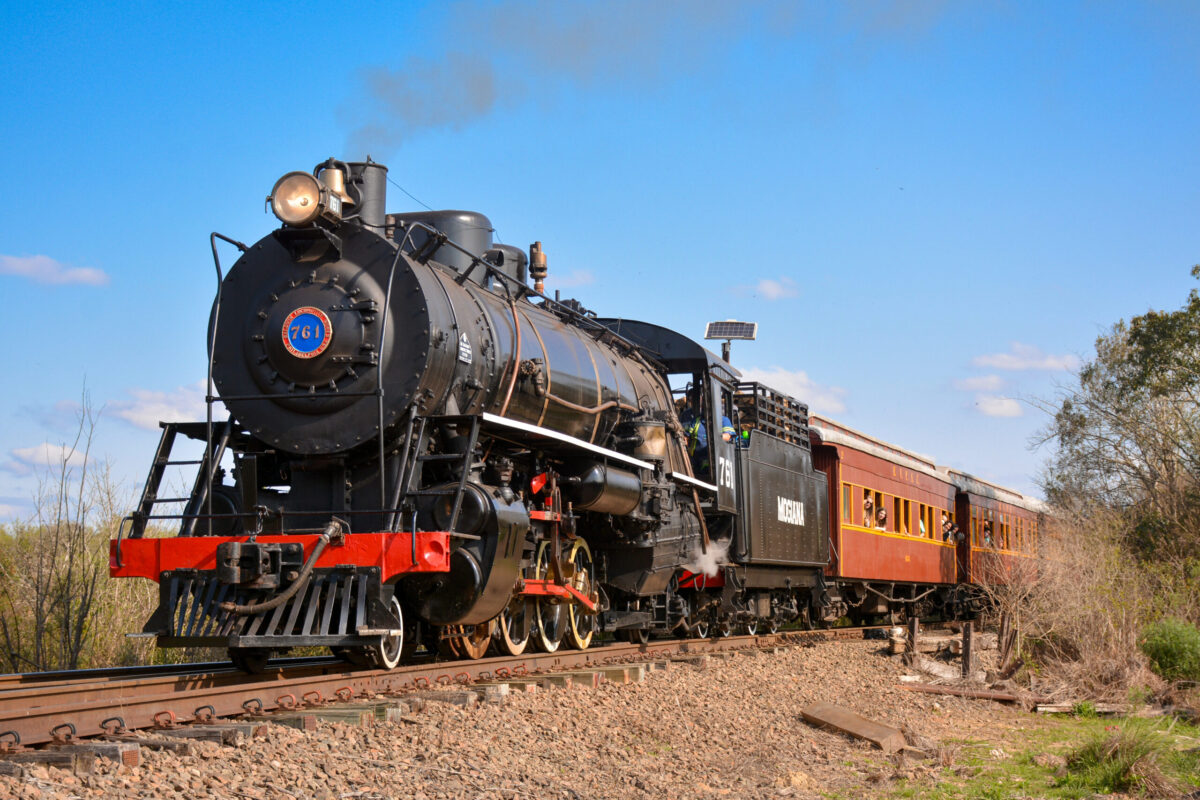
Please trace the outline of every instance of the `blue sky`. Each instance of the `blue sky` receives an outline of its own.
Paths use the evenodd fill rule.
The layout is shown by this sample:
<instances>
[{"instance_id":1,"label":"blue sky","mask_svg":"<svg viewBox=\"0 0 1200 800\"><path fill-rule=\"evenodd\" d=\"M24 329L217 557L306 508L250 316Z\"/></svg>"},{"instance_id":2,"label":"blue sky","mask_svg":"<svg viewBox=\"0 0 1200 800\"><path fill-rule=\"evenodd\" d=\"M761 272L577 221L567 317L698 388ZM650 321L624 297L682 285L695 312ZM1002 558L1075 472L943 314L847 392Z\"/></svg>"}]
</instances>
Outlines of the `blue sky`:
<instances>
[{"instance_id":1,"label":"blue sky","mask_svg":"<svg viewBox=\"0 0 1200 800\"><path fill-rule=\"evenodd\" d=\"M0 341L5 343L8 380L0 400L0 519L27 514L41 464L73 438L73 416L84 386L101 414L93 451L131 491L143 479L157 438L156 419L203 414L204 328L216 282L206 237L215 230L250 243L273 228L262 202L277 176L334 157L383 161L393 180L429 207L477 209L491 217L501 242L544 242L555 287L605 315L654 320L700 338L706 321L731 317L759 322L759 341L734 344L734 364L795 393L821 413L942 462L1031 493L1044 455L1027 445L1045 419L1031 401L1051 398L1100 333L1119 318L1183 303L1200 250L1195 219L1200 184L1200 7L1188 3L852 2L358 3L341 9L315 2L244 4L4 3L0 10L0 142L9 159L0 231ZM389 210L417 207L392 186Z\"/></svg>"}]
</instances>

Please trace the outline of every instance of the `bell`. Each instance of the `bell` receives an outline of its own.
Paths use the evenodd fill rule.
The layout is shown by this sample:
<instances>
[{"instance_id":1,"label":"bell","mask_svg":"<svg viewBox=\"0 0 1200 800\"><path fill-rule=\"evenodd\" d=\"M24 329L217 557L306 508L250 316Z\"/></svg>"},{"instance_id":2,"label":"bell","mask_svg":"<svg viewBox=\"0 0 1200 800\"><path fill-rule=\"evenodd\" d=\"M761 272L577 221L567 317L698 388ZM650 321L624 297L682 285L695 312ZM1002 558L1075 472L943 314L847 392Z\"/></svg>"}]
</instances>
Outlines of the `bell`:
<instances>
[{"instance_id":1,"label":"bell","mask_svg":"<svg viewBox=\"0 0 1200 800\"><path fill-rule=\"evenodd\" d=\"M324 187L328 190L330 194L338 196L341 200L344 206L353 206L354 202L345 190L345 174L342 169L335 167L328 167L321 170L319 176L319 180Z\"/></svg>"}]
</instances>

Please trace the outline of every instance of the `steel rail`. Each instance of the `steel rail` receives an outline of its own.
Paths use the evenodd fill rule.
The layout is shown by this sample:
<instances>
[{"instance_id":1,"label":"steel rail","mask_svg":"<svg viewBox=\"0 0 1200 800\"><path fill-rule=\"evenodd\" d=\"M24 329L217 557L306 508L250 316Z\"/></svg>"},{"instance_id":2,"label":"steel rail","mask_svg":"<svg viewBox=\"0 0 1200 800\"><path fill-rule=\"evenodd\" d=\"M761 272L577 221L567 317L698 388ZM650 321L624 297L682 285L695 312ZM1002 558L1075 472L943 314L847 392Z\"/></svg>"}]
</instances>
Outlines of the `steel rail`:
<instances>
[{"instance_id":1,"label":"steel rail","mask_svg":"<svg viewBox=\"0 0 1200 800\"><path fill-rule=\"evenodd\" d=\"M235 669L229 661L180 663L98 668L22 673L0 673L0 699L6 691L29 686L40 686L59 685L153 677L175 677L223 671L231 671ZM341 659L331 656L281 658L273 660L270 664L284 668L294 668L308 666L321 666L345 663Z\"/></svg>"},{"instance_id":2,"label":"steel rail","mask_svg":"<svg viewBox=\"0 0 1200 800\"><path fill-rule=\"evenodd\" d=\"M172 665L189 671L158 675L136 667L132 676L123 678L116 671L105 670L98 681L94 675L79 678L47 683L29 681L0 693L0 739L18 737L23 746L54 741L53 731L69 723L80 738L105 734L104 723L118 719L126 729L144 729L233 717L251 717L277 710L382 694L391 695L428 687L471 683L582 668L594 668L676 657L729 652L828 639L861 637L864 631L892 626L872 626L705 639L653 640L647 644L615 643L592 648L462 661L428 661L404 665L390 671L355 668L335 659L279 660L262 675L247 675L219 664Z\"/></svg>"}]
</instances>

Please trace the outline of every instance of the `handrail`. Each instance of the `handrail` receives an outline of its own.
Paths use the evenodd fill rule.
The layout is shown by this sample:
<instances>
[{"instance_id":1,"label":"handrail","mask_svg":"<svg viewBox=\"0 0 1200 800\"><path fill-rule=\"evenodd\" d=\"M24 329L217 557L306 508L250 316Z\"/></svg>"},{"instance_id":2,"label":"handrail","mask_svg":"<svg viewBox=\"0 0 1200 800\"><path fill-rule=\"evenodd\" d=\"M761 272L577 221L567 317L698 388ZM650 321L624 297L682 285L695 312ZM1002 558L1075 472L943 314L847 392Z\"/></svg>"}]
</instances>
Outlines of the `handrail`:
<instances>
[{"instance_id":1,"label":"handrail","mask_svg":"<svg viewBox=\"0 0 1200 800\"><path fill-rule=\"evenodd\" d=\"M376 367L377 379L376 383L377 389L379 472L380 504L384 504L387 494L385 430L384 409L384 390L383 375L386 362L384 347L386 342L387 324L391 304L390 301L396 269L404 252L402 247L398 246L389 271L380 323L378 346L375 350L378 354L378 363Z\"/></svg>"},{"instance_id":2,"label":"handrail","mask_svg":"<svg viewBox=\"0 0 1200 800\"><path fill-rule=\"evenodd\" d=\"M214 306L212 322L209 332L206 394L206 456L208 473L206 477L206 509L209 517L208 528L211 536L212 496L212 478L215 471L212 461L213 455L212 429L213 425L213 371L215 344L220 314L222 296L223 276L217 245L219 239L235 246L243 253L248 251L247 245L217 232L211 232L210 242L217 278L217 292Z\"/></svg>"}]
</instances>

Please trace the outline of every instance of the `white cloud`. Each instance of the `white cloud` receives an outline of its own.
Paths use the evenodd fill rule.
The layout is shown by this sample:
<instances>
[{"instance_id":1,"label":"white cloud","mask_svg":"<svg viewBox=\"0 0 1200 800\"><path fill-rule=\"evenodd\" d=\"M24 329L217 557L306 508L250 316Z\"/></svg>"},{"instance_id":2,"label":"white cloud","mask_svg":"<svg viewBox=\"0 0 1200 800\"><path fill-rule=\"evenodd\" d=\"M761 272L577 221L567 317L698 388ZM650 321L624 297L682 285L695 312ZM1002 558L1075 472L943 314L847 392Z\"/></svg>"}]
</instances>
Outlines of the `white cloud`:
<instances>
[{"instance_id":1,"label":"white cloud","mask_svg":"<svg viewBox=\"0 0 1200 800\"><path fill-rule=\"evenodd\" d=\"M777 280L766 278L759 280L754 288L754 292L769 302L798 296L799 292L796 282L792 279L787 277L782 277Z\"/></svg>"},{"instance_id":2,"label":"white cloud","mask_svg":"<svg viewBox=\"0 0 1200 800\"><path fill-rule=\"evenodd\" d=\"M1023 410L1018 401L1012 398L997 395L981 394L976 396L975 405L979 412L989 417L1018 417L1023 415Z\"/></svg>"},{"instance_id":3,"label":"white cloud","mask_svg":"<svg viewBox=\"0 0 1200 800\"><path fill-rule=\"evenodd\" d=\"M0 519L12 519L23 515L26 510L18 506L9 504L0 503Z\"/></svg>"},{"instance_id":4,"label":"white cloud","mask_svg":"<svg viewBox=\"0 0 1200 800\"><path fill-rule=\"evenodd\" d=\"M551 291L556 288L561 289L590 285L595 282L595 276L590 270L574 270L560 277L551 275L547 280L547 286Z\"/></svg>"},{"instance_id":5,"label":"white cloud","mask_svg":"<svg viewBox=\"0 0 1200 800\"><path fill-rule=\"evenodd\" d=\"M743 380L759 382L790 395L809 406L812 412L833 414L844 412L846 408L843 400L846 390L838 387L828 387L822 386L811 380L805 371L790 371L776 366L766 369L751 367L738 367L743 376Z\"/></svg>"},{"instance_id":6,"label":"white cloud","mask_svg":"<svg viewBox=\"0 0 1200 800\"><path fill-rule=\"evenodd\" d=\"M74 468L84 464L85 458L83 453L61 444L54 444L44 442L33 447L13 449L10 453L12 460L0 465L0 469L19 475L27 475L42 467L59 467L65 462L68 467Z\"/></svg>"},{"instance_id":7,"label":"white cloud","mask_svg":"<svg viewBox=\"0 0 1200 800\"><path fill-rule=\"evenodd\" d=\"M994 392L998 391L1003 387L1005 383L1004 379L996 375L989 375L985 376L976 376L959 379L954 381L954 387L959 390L963 391L978 392Z\"/></svg>"},{"instance_id":8,"label":"white cloud","mask_svg":"<svg viewBox=\"0 0 1200 800\"><path fill-rule=\"evenodd\" d=\"M1010 353L987 354L974 357L973 365L1006 370L1034 370L1055 371L1076 369L1079 365L1079 358L1072 354L1058 355L1045 354L1039 347L1012 341Z\"/></svg>"},{"instance_id":9,"label":"white cloud","mask_svg":"<svg viewBox=\"0 0 1200 800\"><path fill-rule=\"evenodd\" d=\"M21 257L4 255L0 255L0 274L24 277L39 283L58 285L80 284L96 286L109 284L109 276L102 270L90 267L71 267L44 255L26 256Z\"/></svg>"},{"instance_id":10,"label":"white cloud","mask_svg":"<svg viewBox=\"0 0 1200 800\"><path fill-rule=\"evenodd\" d=\"M111 403L108 407L114 415L137 427L149 430L157 430L159 421L177 421L200 420L206 418L205 395L206 381L201 381L194 384L177 388L169 392L132 388L127 391L134 399L126 402ZM223 407L218 404L214 408L214 419Z\"/></svg>"}]
</instances>

